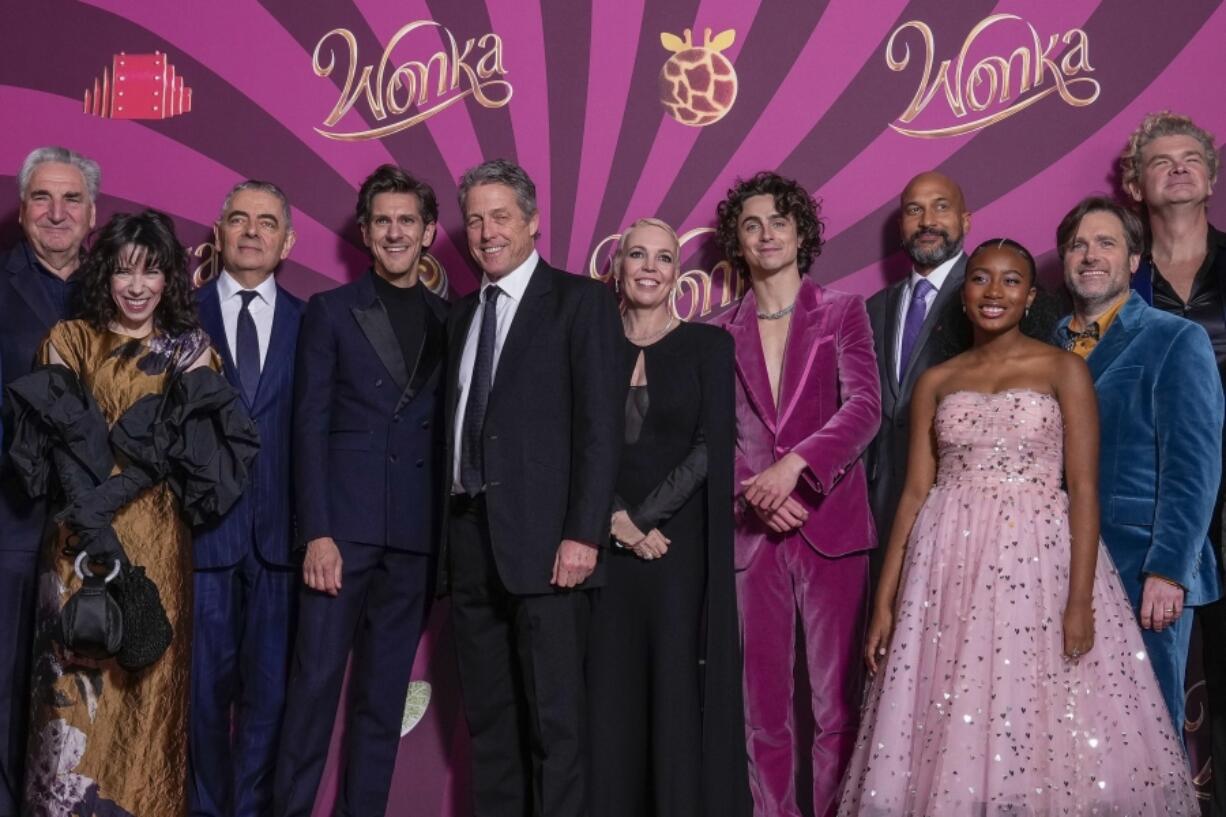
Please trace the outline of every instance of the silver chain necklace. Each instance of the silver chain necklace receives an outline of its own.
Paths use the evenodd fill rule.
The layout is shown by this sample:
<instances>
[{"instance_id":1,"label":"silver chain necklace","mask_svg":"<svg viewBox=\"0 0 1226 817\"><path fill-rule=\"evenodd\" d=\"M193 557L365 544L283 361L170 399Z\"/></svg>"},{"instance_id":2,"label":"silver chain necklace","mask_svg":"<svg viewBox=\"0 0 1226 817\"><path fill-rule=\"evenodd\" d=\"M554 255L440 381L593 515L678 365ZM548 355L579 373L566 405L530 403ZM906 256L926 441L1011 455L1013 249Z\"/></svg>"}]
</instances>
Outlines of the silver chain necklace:
<instances>
[{"instance_id":1,"label":"silver chain necklace","mask_svg":"<svg viewBox=\"0 0 1226 817\"><path fill-rule=\"evenodd\" d=\"M664 336L673 326L675 318L671 316L663 329L652 334L639 338L631 337L627 335L627 339L637 346L649 345L656 340Z\"/></svg>"},{"instance_id":2,"label":"silver chain necklace","mask_svg":"<svg viewBox=\"0 0 1226 817\"><path fill-rule=\"evenodd\" d=\"M796 305L795 300L792 304L778 311L770 313L761 312L757 312L757 317L762 320L776 320L784 317L792 313Z\"/></svg>"}]
</instances>

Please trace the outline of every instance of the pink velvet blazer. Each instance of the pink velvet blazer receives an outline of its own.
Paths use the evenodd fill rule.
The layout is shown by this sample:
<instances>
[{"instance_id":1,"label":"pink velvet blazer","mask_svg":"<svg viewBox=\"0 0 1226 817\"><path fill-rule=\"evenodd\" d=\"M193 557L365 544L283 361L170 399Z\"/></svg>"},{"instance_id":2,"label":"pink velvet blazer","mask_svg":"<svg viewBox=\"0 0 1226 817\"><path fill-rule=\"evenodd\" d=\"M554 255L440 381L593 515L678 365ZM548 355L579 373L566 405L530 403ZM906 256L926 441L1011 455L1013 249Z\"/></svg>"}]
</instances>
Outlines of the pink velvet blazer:
<instances>
[{"instance_id":1,"label":"pink velvet blazer","mask_svg":"<svg viewBox=\"0 0 1226 817\"><path fill-rule=\"evenodd\" d=\"M823 288L805 276L791 321L782 370L778 408L773 402L756 316L758 308L752 289L721 321L735 340L737 422L736 495L744 493L740 481L758 473L789 452L796 452L808 465L793 495L809 510L809 518L800 531L805 541L823 556L834 557L870 550L876 543L861 455L873 439L880 425L880 387L871 330L863 298ZM763 543L774 536L749 507L737 511L736 568L745 568Z\"/></svg>"}]
</instances>

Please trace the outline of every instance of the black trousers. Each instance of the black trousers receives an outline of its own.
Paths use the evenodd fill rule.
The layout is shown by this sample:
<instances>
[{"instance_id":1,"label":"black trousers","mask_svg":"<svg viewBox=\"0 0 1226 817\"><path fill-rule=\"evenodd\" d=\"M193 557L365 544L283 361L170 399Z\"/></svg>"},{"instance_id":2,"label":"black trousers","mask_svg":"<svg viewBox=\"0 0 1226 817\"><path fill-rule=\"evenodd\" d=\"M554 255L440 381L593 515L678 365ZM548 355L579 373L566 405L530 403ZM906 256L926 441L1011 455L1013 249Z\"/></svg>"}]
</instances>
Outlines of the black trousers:
<instances>
[{"instance_id":1,"label":"black trousers","mask_svg":"<svg viewBox=\"0 0 1226 817\"><path fill-rule=\"evenodd\" d=\"M23 798L23 770L27 747L27 726L30 707L29 687L39 551L35 550L0 550L0 817L16 817Z\"/></svg>"},{"instance_id":2,"label":"black trousers","mask_svg":"<svg viewBox=\"0 0 1226 817\"><path fill-rule=\"evenodd\" d=\"M300 595L298 625L274 784L274 814L278 817L310 817L327 757L347 662L352 651L343 777L334 814L343 817L382 817L386 811L408 685L432 583L433 559L426 555L337 540L342 557L342 588L337 597L303 587Z\"/></svg>"},{"instance_id":3,"label":"black trousers","mask_svg":"<svg viewBox=\"0 0 1226 817\"><path fill-rule=\"evenodd\" d=\"M584 768L586 741L583 665L589 609L588 592L575 590L535 596L514 596L503 586L494 560L484 502L457 498L449 523L449 541L452 613L464 706L472 742L474 817L581 817L588 813Z\"/></svg>"}]
</instances>

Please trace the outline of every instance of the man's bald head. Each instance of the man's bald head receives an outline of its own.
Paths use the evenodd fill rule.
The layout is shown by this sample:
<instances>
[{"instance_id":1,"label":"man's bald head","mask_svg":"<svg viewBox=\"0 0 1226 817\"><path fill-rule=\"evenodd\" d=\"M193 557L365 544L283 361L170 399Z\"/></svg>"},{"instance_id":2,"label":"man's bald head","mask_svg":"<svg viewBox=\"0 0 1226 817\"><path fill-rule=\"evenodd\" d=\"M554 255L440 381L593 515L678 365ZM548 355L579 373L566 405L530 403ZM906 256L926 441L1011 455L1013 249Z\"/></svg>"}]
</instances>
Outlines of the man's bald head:
<instances>
[{"instance_id":1,"label":"man's bald head","mask_svg":"<svg viewBox=\"0 0 1226 817\"><path fill-rule=\"evenodd\" d=\"M908 200L920 190L941 190L947 199L955 203L962 210L966 210L965 198L961 187L949 177L938 171L926 171L915 176L907 183L900 197L900 205L905 207Z\"/></svg>"},{"instance_id":2,"label":"man's bald head","mask_svg":"<svg viewBox=\"0 0 1226 817\"><path fill-rule=\"evenodd\" d=\"M903 245L914 264L916 271L924 275L961 252L965 236L970 228L971 217L966 208L965 197L959 185L947 176L936 171L927 171L916 176L908 182L900 198L900 232Z\"/></svg>"}]
</instances>

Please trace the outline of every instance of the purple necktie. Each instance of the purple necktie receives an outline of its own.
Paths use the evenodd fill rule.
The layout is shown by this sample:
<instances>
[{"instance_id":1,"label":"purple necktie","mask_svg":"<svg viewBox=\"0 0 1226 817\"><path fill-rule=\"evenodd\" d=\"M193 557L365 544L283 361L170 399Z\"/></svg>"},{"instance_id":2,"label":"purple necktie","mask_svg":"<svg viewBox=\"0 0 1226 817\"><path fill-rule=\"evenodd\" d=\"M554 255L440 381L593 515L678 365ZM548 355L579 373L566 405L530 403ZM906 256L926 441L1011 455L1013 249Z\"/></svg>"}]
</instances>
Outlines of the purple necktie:
<instances>
[{"instance_id":1,"label":"purple necktie","mask_svg":"<svg viewBox=\"0 0 1226 817\"><path fill-rule=\"evenodd\" d=\"M929 293L935 291L935 287L925 278L920 278L913 287L910 303L905 318L899 359L898 374L899 382L903 380L926 316L927 307L926 298Z\"/></svg>"}]
</instances>

